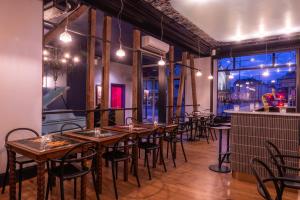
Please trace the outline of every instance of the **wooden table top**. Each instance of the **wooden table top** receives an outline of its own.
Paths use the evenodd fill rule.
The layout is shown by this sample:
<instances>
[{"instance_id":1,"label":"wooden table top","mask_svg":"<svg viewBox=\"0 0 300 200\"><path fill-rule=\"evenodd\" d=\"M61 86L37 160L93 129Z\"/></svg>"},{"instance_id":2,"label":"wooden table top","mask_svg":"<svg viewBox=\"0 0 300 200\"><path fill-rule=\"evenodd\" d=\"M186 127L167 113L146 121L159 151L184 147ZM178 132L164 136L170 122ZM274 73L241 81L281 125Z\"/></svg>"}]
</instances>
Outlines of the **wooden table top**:
<instances>
[{"instance_id":1,"label":"wooden table top","mask_svg":"<svg viewBox=\"0 0 300 200\"><path fill-rule=\"evenodd\" d=\"M29 157L38 156L40 157L51 153L66 151L79 144L82 143L82 140L75 139L57 134L51 134L53 135L48 135L39 137L23 139L14 141L9 141L7 142L7 146L16 152ZM27 155L30 154L31 156Z\"/></svg>"}]
</instances>

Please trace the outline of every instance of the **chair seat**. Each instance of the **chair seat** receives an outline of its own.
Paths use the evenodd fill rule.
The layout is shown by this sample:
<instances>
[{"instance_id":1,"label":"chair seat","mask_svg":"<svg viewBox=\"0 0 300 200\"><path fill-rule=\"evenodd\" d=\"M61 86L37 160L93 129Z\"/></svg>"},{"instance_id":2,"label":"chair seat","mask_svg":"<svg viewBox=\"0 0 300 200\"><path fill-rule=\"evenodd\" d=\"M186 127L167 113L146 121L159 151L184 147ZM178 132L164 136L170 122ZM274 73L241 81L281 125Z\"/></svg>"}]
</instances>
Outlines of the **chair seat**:
<instances>
[{"instance_id":1,"label":"chair seat","mask_svg":"<svg viewBox=\"0 0 300 200\"><path fill-rule=\"evenodd\" d=\"M16 157L16 163L21 164L26 164L34 162L35 161L25 156L19 156L21 157Z\"/></svg>"},{"instance_id":2,"label":"chair seat","mask_svg":"<svg viewBox=\"0 0 300 200\"><path fill-rule=\"evenodd\" d=\"M67 164L63 166L65 167L64 168L63 177L65 180L70 179L71 179L82 176L88 173L90 171L88 170L82 170L78 167L72 164ZM61 167L59 166L55 167L50 169L50 174L57 177L60 177Z\"/></svg>"},{"instance_id":3,"label":"chair seat","mask_svg":"<svg viewBox=\"0 0 300 200\"><path fill-rule=\"evenodd\" d=\"M158 146L160 145L149 142L140 142L138 146L138 147L142 149L151 150L157 149L160 147Z\"/></svg>"},{"instance_id":4,"label":"chair seat","mask_svg":"<svg viewBox=\"0 0 300 200\"><path fill-rule=\"evenodd\" d=\"M300 189L300 185L299 180L300 182L300 176L294 175L288 175L284 177L286 178L293 179L299 182L288 181L284 181L285 188L286 187L296 189Z\"/></svg>"},{"instance_id":5,"label":"chair seat","mask_svg":"<svg viewBox=\"0 0 300 200\"><path fill-rule=\"evenodd\" d=\"M106 152L101 156L105 159L111 161L121 161L126 160L130 158L130 155L124 152L120 151L108 151L110 152Z\"/></svg>"}]
</instances>

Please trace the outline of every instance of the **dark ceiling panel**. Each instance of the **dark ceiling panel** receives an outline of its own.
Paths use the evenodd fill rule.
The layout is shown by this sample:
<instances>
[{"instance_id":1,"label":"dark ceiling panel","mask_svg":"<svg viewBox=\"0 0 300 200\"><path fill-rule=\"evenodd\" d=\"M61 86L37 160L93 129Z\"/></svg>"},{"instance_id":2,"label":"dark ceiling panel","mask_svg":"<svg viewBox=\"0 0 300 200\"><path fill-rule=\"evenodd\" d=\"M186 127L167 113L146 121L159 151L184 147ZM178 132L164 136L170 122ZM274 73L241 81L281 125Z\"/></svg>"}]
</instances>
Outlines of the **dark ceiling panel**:
<instances>
[{"instance_id":1,"label":"dark ceiling panel","mask_svg":"<svg viewBox=\"0 0 300 200\"><path fill-rule=\"evenodd\" d=\"M140 0L126 0L124 3L124 10L122 15L122 19L129 22L141 30L158 38L160 38L161 31L160 24L162 13L150 5L150 4ZM164 40L169 43L178 46L184 50L197 54L200 46L200 49L202 56L209 56L211 49L211 45L201 39L193 33L167 16L164 15ZM82 2L86 3L94 7L104 11L111 15L116 16L120 8L120 0L82 0ZM198 46L198 40L199 41L199 47Z\"/></svg>"}]
</instances>

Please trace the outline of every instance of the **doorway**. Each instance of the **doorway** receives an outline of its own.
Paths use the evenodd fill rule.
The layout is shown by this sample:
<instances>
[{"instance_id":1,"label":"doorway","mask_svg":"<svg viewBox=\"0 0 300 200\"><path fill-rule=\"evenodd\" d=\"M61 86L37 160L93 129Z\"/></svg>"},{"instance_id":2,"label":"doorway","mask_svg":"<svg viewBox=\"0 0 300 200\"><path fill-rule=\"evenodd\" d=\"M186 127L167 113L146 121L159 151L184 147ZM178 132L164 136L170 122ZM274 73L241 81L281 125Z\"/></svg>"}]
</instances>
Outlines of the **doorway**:
<instances>
[{"instance_id":1,"label":"doorway","mask_svg":"<svg viewBox=\"0 0 300 200\"><path fill-rule=\"evenodd\" d=\"M125 85L123 84L111 84L111 108L125 108Z\"/></svg>"}]
</instances>

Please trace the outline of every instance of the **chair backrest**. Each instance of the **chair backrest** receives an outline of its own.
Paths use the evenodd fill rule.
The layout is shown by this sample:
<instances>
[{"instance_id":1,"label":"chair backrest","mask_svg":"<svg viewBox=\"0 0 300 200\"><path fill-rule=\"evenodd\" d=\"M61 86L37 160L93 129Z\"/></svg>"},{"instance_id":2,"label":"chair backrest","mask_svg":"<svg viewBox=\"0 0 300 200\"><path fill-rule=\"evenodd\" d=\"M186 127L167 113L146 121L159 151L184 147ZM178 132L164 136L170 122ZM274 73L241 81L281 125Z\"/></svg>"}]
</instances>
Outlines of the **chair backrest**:
<instances>
[{"instance_id":1,"label":"chair backrest","mask_svg":"<svg viewBox=\"0 0 300 200\"><path fill-rule=\"evenodd\" d=\"M129 123L139 123L138 120L132 117L127 117L125 121L126 125L129 125Z\"/></svg>"},{"instance_id":2,"label":"chair backrest","mask_svg":"<svg viewBox=\"0 0 300 200\"><path fill-rule=\"evenodd\" d=\"M71 127L69 126L75 127L81 129L82 132L83 128L83 127L76 123L70 122L66 122L68 123L65 123L61 126L60 133L62 135L64 131L70 130L70 128L66 129L66 127Z\"/></svg>"},{"instance_id":3,"label":"chair backrest","mask_svg":"<svg viewBox=\"0 0 300 200\"><path fill-rule=\"evenodd\" d=\"M276 193L276 200L281 200L281 194L280 189L278 183L278 181L276 181L275 176L271 169L268 167L266 163L257 158L253 158L250 163L251 170L255 177L257 182L257 186L259 194L266 200L273 200L271 195L266 186L267 181L268 182L272 182L274 186ZM260 168L267 172L268 176L265 178L262 177L261 174L259 174L257 170L259 168Z\"/></svg>"},{"instance_id":4,"label":"chair backrest","mask_svg":"<svg viewBox=\"0 0 300 200\"><path fill-rule=\"evenodd\" d=\"M92 168L84 165L82 164L86 162L87 161L92 160L95 158L96 154L95 146L96 146L94 142L83 142L85 143L81 143L75 146L65 153L63 157L59 159L54 159L50 161L52 161L60 164L61 170L61 174L64 174L64 168L65 164L69 164L82 163L81 168L82 166L82 170L86 171L86 173L90 171L91 169ZM75 154L78 156L74 157L74 155Z\"/></svg>"},{"instance_id":5,"label":"chair backrest","mask_svg":"<svg viewBox=\"0 0 300 200\"><path fill-rule=\"evenodd\" d=\"M5 140L5 144L9 141L10 135L11 137L13 133L20 131L25 131L31 133L36 137L39 137L39 135L35 130L28 128L18 128L14 129L10 131L6 134Z\"/></svg>"},{"instance_id":6,"label":"chair backrest","mask_svg":"<svg viewBox=\"0 0 300 200\"><path fill-rule=\"evenodd\" d=\"M265 143L265 146L267 150L270 155L272 160L276 167L280 176L282 177L283 176L286 174L286 169L282 166L285 166L285 162L280 151L276 145L270 141L267 140Z\"/></svg>"},{"instance_id":7,"label":"chair backrest","mask_svg":"<svg viewBox=\"0 0 300 200\"><path fill-rule=\"evenodd\" d=\"M122 137L114 143L113 144L105 145L103 146L109 149L112 149L113 151L122 150L128 149L135 145L136 145L136 140L131 138L130 135L127 135Z\"/></svg>"}]
</instances>

